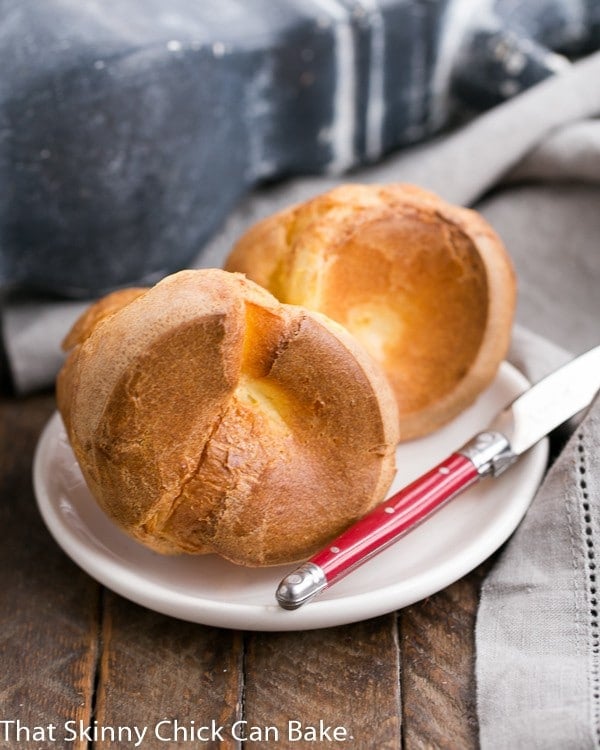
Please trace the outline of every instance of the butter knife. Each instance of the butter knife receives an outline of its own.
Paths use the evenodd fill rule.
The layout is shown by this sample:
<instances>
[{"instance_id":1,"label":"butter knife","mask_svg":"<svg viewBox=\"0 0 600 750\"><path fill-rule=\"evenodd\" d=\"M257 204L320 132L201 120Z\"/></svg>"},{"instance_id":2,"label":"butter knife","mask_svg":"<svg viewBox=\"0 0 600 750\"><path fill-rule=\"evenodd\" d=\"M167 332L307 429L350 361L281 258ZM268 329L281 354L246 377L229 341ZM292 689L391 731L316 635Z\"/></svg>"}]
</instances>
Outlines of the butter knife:
<instances>
[{"instance_id":1,"label":"butter knife","mask_svg":"<svg viewBox=\"0 0 600 750\"><path fill-rule=\"evenodd\" d=\"M422 476L376 507L307 561L282 579L276 591L276 598L281 608L293 610L308 602L404 535L427 518L448 501L476 482L486 477L497 477L515 462L525 452L561 424L590 404L600 387L600 345L576 358L535 384L518 397L495 417L486 430L477 434L464 445Z\"/></svg>"}]
</instances>

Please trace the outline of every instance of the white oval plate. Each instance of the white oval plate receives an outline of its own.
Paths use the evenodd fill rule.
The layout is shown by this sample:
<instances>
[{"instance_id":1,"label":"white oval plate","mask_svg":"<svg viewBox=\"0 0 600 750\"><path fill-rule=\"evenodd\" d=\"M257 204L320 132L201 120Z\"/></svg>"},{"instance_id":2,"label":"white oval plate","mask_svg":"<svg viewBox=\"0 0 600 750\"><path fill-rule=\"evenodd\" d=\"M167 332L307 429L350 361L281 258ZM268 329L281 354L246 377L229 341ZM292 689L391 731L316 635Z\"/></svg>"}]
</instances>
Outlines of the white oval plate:
<instances>
[{"instance_id":1,"label":"white oval plate","mask_svg":"<svg viewBox=\"0 0 600 750\"><path fill-rule=\"evenodd\" d=\"M320 628L358 621L404 607L436 592L465 575L495 551L510 536L526 512L544 472L547 459L547 441L542 441L498 479L485 479L440 509L435 515L312 602L295 611L283 611L275 602L274 593L279 580L294 566L254 569L240 567L213 556L160 556L129 538L101 511L89 493L69 445L60 416L56 413L46 426L39 441L34 462L34 486L43 520L60 546L87 573L120 595L158 612L195 622L228 628L278 631ZM494 415L528 386L526 379L510 365L504 362L494 383L472 406L449 425L433 435L397 447L398 471L390 495L445 457L486 426Z\"/></svg>"}]
</instances>

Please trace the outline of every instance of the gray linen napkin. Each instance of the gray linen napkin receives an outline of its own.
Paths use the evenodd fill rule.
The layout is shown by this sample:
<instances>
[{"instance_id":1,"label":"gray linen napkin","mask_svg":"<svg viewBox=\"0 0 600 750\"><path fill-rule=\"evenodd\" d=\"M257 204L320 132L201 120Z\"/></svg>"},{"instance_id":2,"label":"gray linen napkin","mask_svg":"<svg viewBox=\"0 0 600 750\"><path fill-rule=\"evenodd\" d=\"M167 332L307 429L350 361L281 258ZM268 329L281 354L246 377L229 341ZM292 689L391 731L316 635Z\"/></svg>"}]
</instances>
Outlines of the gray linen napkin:
<instances>
[{"instance_id":1,"label":"gray linen napkin","mask_svg":"<svg viewBox=\"0 0 600 750\"><path fill-rule=\"evenodd\" d=\"M496 750L583 750L598 747L600 736L600 628L597 565L600 553L600 400L598 397L550 470L526 516L483 584L476 630L478 709L481 747ZM526 336L517 341L515 354L534 379L564 359L563 352L548 349L542 341L528 341ZM539 360L531 358L534 351L541 353Z\"/></svg>"},{"instance_id":2,"label":"gray linen napkin","mask_svg":"<svg viewBox=\"0 0 600 750\"><path fill-rule=\"evenodd\" d=\"M567 347L578 348L594 345L586 305L577 304L582 293L589 302L597 275L561 270L565 264L598 264L598 257L585 253L593 230L600 229L600 213L594 210L598 196L591 183L600 177L594 167L600 160L600 121L591 119L600 115L600 53L596 53L531 89L488 112L456 132L425 145L399 153L374 166L343 177L309 177L289 181L251 193L230 216L219 233L199 252L196 267L220 267L235 240L251 223L283 207L326 190L345 180L372 182L410 181L435 191L452 202L474 206L488 216L505 241L515 261L521 285L519 321ZM81 305L19 298L5 301L2 319L3 338L16 391L24 393L51 382L61 360L60 339L81 310ZM546 225L529 208L528 196L513 195L514 186L482 202L481 197L504 180L509 184L517 179L538 180L531 201L542 191L540 203L547 208ZM558 198L558 211L550 202L550 191L564 192L564 187L549 187L547 183L561 179L580 180L586 183L584 195L575 195L571 186ZM562 245L545 236L561 229L568 239ZM570 284L566 301L564 290L555 291L563 278ZM574 201L576 210L562 208L562 202ZM36 320L52 320L52 326L38 325ZM583 210L586 214L583 226L578 217ZM548 305L546 296L558 304ZM574 252L572 242L580 243Z\"/></svg>"},{"instance_id":3,"label":"gray linen napkin","mask_svg":"<svg viewBox=\"0 0 600 750\"><path fill-rule=\"evenodd\" d=\"M370 182L406 181L418 183L457 203L474 205L487 216L505 241L514 260L520 283L520 298L511 359L534 380L568 357L566 350L576 353L600 343L600 209L600 119L600 54L595 54L482 116L450 136L390 158L381 164L342 178ZM482 748L584 748L597 746L600 691L593 551L600 546L600 462L600 407L598 403L559 456L519 530L509 542L484 585L477 625L477 679ZM81 307L22 304L20 308L8 306L3 321L6 346L16 386L25 391L53 378L60 358L58 342ZM220 266L234 239L254 221L282 207L328 189L342 180L322 177L295 180L250 194L198 258L198 266ZM50 310L54 310L54 337L43 323Z\"/></svg>"}]
</instances>

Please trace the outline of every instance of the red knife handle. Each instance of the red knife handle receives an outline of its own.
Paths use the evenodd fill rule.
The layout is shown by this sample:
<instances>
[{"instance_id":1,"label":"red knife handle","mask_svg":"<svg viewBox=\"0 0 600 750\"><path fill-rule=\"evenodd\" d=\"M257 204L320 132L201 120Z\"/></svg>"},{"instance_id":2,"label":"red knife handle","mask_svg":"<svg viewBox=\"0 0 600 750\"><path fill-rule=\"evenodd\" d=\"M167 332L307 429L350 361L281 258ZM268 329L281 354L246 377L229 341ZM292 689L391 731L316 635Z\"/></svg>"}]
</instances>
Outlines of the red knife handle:
<instances>
[{"instance_id":1,"label":"red knife handle","mask_svg":"<svg viewBox=\"0 0 600 750\"><path fill-rule=\"evenodd\" d=\"M282 608L289 610L298 608L420 523L449 500L486 473L488 464L483 463L481 450L477 447L471 454L454 453L425 474L384 502L354 524L323 549L281 581L276 592L276 599Z\"/></svg>"},{"instance_id":2,"label":"red knife handle","mask_svg":"<svg viewBox=\"0 0 600 750\"><path fill-rule=\"evenodd\" d=\"M421 522L457 494L476 481L479 477L478 469L470 459L459 453L454 453L445 460L378 506L344 532L326 547L313 556L308 562L322 569L328 587Z\"/></svg>"},{"instance_id":3,"label":"red knife handle","mask_svg":"<svg viewBox=\"0 0 600 750\"><path fill-rule=\"evenodd\" d=\"M498 476L518 458L504 434L493 429L476 435L460 449L425 474L384 502L349 528L305 563L282 579L276 591L276 599L282 608L290 610L298 608L416 526L453 497L483 476Z\"/></svg>"}]
</instances>

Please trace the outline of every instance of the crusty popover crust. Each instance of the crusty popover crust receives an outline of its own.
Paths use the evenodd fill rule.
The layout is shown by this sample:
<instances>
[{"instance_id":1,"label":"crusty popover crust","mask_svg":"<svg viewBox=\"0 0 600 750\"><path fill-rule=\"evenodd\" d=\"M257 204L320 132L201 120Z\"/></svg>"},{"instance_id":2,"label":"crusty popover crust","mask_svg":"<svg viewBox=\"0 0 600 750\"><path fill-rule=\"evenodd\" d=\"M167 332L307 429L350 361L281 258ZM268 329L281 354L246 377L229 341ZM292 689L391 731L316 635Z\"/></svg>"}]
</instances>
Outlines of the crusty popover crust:
<instances>
[{"instance_id":1,"label":"crusty popover crust","mask_svg":"<svg viewBox=\"0 0 600 750\"><path fill-rule=\"evenodd\" d=\"M423 436L442 426L471 404L493 379L509 347L515 305L516 287L514 270L503 243L484 218L474 211L450 204L430 192L406 184L376 185L347 184L260 221L239 238L226 262L227 270L241 272L273 293L281 302L301 305L321 312L345 326L385 370L397 399L402 440Z\"/></svg>"},{"instance_id":2,"label":"crusty popover crust","mask_svg":"<svg viewBox=\"0 0 600 750\"><path fill-rule=\"evenodd\" d=\"M311 554L382 500L394 475L398 426L394 398L384 374L348 332L319 314L278 302L271 294L241 275L209 269L176 273L151 288L117 292L94 305L73 328L66 341L71 351L57 380L57 400L72 447L93 497L122 529L159 553L216 553L236 563L255 566L297 561Z\"/></svg>"}]
</instances>

